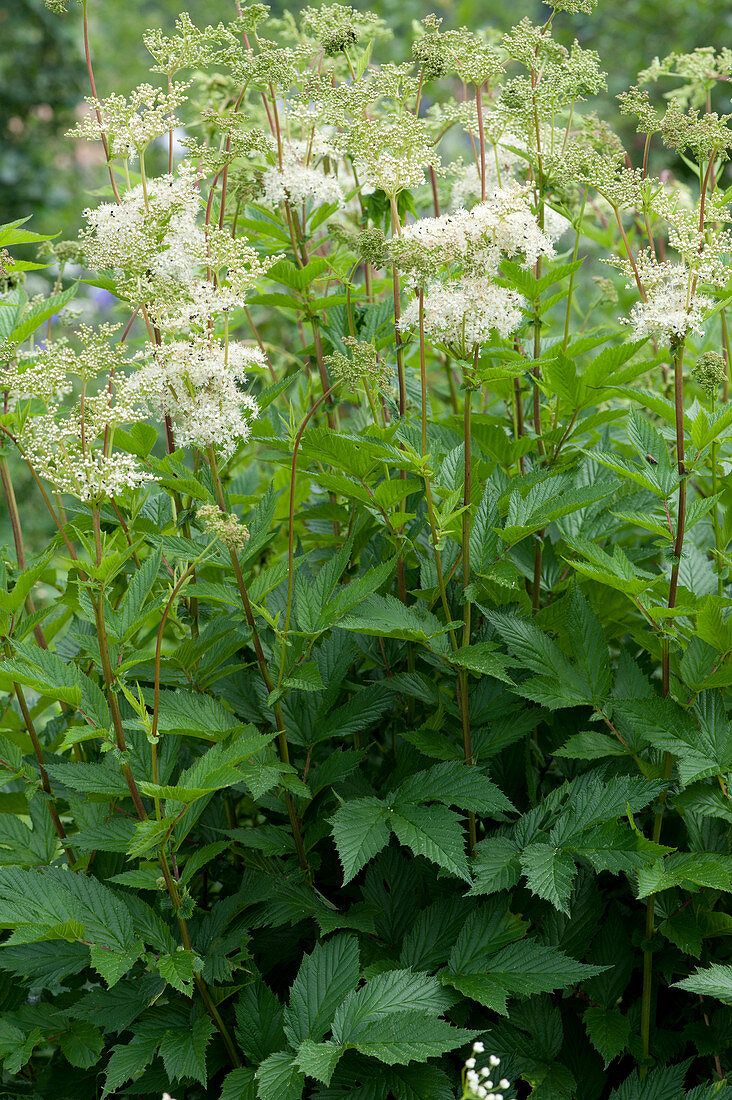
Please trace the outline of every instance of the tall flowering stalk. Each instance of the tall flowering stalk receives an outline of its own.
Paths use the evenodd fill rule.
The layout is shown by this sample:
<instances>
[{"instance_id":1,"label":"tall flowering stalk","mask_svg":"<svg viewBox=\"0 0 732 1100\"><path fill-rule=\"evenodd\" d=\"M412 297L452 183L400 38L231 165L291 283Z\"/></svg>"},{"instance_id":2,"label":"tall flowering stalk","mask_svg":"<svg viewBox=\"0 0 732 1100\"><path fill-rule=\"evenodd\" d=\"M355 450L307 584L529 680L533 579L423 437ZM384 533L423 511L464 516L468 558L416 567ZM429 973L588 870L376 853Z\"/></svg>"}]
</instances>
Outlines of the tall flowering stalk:
<instances>
[{"instance_id":1,"label":"tall flowering stalk","mask_svg":"<svg viewBox=\"0 0 732 1100\"><path fill-rule=\"evenodd\" d=\"M55 280L50 298L33 297L33 268L15 247L41 242L19 222L0 227L0 470L16 560L0 563L0 722L0 834L0 970L29 990L5 999L1 1059L8 1086L86 1097L148 1091L233 1096L460 1095L461 1100L509 1100L509 1094L700 1096L721 1087L730 1056L724 898L732 891L727 831L732 754L725 692L730 682L728 471L732 417L725 405L730 220L722 165L732 152L731 119L714 113L714 86L732 77L730 51L701 50L656 61L619 102L639 120L639 164L585 103L605 86L597 54L553 35L568 15L592 13L593 0L555 0L541 20L492 31L449 27L432 15L417 26L410 63L380 63L386 24L345 5L303 6L271 21L265 5L233 3L230 22L198 28L187 15L145 35L153 79L109 95L95 83L86 0L80 23L92 93L73 137L100 143L110 187L86 209L78 241L47 243ZM113 325L66 313L74 294L89 313L77 271L115 296ZM17 470L46 507L53 533L37 558L27 548L32 504ZM695 163L699 191L655 166ZM661 77L675 81L675 97L643 91Z\"/></svg>"}]
</instances>

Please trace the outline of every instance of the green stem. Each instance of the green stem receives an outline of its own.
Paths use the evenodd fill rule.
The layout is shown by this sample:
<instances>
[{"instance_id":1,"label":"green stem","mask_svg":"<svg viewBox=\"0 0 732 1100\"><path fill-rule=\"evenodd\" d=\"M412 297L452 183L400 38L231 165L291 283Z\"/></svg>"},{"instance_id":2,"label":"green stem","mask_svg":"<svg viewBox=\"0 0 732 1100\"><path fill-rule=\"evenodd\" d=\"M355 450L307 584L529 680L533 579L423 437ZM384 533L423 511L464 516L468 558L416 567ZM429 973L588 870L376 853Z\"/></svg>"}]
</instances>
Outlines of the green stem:
<instances>
[{"instance_id":1,"label":"green stem","mask_svg":"<svg viewBox=\"0 0 732 1100\"><path fill-rule=\"evenodd\" d=\"M534 316L533 320L534 334L533 352L534 366L532 372L534 378L537 382L541 377L541 370L538 362L541 356L541 319L539 311L540 297L534 301ZM537 447L540 458L544 459L546 452L542 436L540 391L538 385L534 384L533 391L533 421L534 431L537 438ZM538 280L541 276L542 261L540 256L535 267L535 276Z\"/></svg>"},{"instance_id":2,"label":"green stem","mask_svg":"<svg viewBox=\"0 0 732 1100\"><path fill-rule=\"evenodd\" d=\"M524 409L521 382L520 377L514 377L514 415L515 437L518 442L525 435L524 418ZM525 472L523 455L519 455L518 463L520 475L524 475Z\"/></svg>"},{"instance_id":3,"label":"green stem","mask_svg":"<svg viewBox=\"0 0 732 1100\"><path fill-rule=\"evenodd\" d=\"M98 97L91 58L88 30L88 0L82 0L82 19L85 57L92 95L98 103ZM121 204L121 198L117 186L111 162L108 140L104 130L102 117L99 108L94 106L95 113L100 130L100 134L113 193L117 202Z\"/></svg>"},{"instance_id":4,"label":"green stem","mask_svg":"<svg viewBox=\"0 0 732 1100\"><path fill-rule=\"evenodd\" d=\"M536 534L534 557L534 568L532 586L532 614L536 615L540 609L541 603L541 578L543 558L544 528Z\"/></svg>"},{"instance_id":5,"label":"green stem","mask_svg":"<svg viewBox=\"0 0 732 1100\"><path fill-rule=\"evenodd\" d=\"M482 86L476 83L475 88L475 96L479 134L480 162L481 196L481 201L485 201L486 195L486 165L485 134L482 104Z\"/></svg>"},{"instance_id":6,"label":"green stem","mask_svg":"<svg viewBox=\"0 0 732 1100\"><path fill-rule=\"evenodd\" d=\"M252 641L260 673L270 695L275 689L275 685L271 676L261 642L238 558L234 550L230 548L229 552L246 619L252 633ZM285 790L285 802L300 867L309 877L310 869L305 850L300 823L292 795ZM277 732L278 749L283 763L289 765L290 759L285 722L281 705L278 700L273 706ZM226 511L224 496L214 450L210 447L208 453L208 457L215 488L218 506L222 513ZM325 400L331 391L327 392L313 407L307 419L316 411L319 403ZM292 558L290 564L290 579L293 574ZM283 638L283 651L286 644ZM290 529L292 532L292 518Z\"/></svg>"},{"instance_id":7,"label":"green stem","mask_svg":"<svg viewBox=\"0 0 732 1100\"><path fill-rule=\"evenodd\" d=\"M722 597L724 593L723 564L723 537L719 517L718 505L716 501L712 508L711 516L715 542L715 570L717 574L717 586L718 596ZM718 440L712 442L710 459L711 467L712 497L716 496L718 489L717 466ZM714 403L712 399L712 412L714 408Z\"/></svg>"},{"instance_id":8,"label":"green stem","mask_svg":"<svg viewBox=\"0 0 732 1100\"><path fill-rule=\"evenodd\" d=\"M465 392L464 405L464 487L462 525L463 593L463 621L462 646L470 645L471 625L471 602L466 594L470 581L470 511L472 484L472 378L464 371ZM462 725L464 760L469 767L473 762L469 707L468 675L466 670L460 669L458 676ZM471 810L468 815L469 846L470 854L474 856L477 838L475 815ZM479 348L476 344L473 363L473 370L477 365Z\"/></svg>"},{"instance_id":9,"label":"green stem","mask_svg":"<svg viewBox=\"0 0 732 1100\"><path fill-rule=\"evenodd\" d=\"M117 696L113 689L114 677L111 664L104 612L104 600L103 591L98 594L90 593L94 613L97 632L97 639L108 702L114 730L117 748L121 754L126 754L127 748ZM121 769L140 820L147 820L147 814L129 764L123 760ZM102 558L100 515L99 510L96 506L93 510L93 519L97 567L101 566Z\"/></svg>"},{"instance_id":10,"label":"green stem","mask_svg":"<svg viewBox=\"0 0 732 1100\"><path fill-rule=\"evenodd\" d=\"M540 391L537 383L541 376L541 371L538 363L541 353L541 320L539 312L540 297L534 303L534 344L533 351L534 365L532 373L535 380L533 388L533 422L534 430L537 440L537 449L543 465L546 453L542 436ZM534 554L534 566L532 592L532 613L536 614L540 607L540 593L544 530L537 533ZM541 276L542 260L539 256L535 269L535 276L538 280ZM540 206L540 221L543 225L543 206Z\"/></svg>"},{"instance_id":11,"label":"green stem","mask_svg":"<svg viewBox=\"0 0 732 1100\"><path fill-rule=\"evenodd\" d=\"M678 498L677 522L673 553L674 558L671 575L668 602L669 610L675 607L681 559L685 534L687 487L687 472L685 468L685 456L683 390L683 368L684 340L674 346L674 390L677 466L680 479ZM663 694L668 695L670 688L670 656L667 642L664 646L662 670Z\"/></svg>"},{"instance_id":12,"label":"green stem","mask_svg":"<svg viewBox=\"0 0 732 1100\"><path fill-rule=\"evenodd\" d=\"M451 363L450 357L446 355L443 360L443 365L449 388L450 402L452 410L455 415L459 415L459 403L456 385Z\"/></svg>"},{"instance_id":13,"label":"green stem","mask_svg":"<svg viewBox=\"0 0 732 1100\"><path fill-rule=\"evenodd\" d=\"M26 729L32 744L35 756L38 764L42 788L46 796L45 803L48 809L54 829L60 841L70 865L76 863L76 858L67 838L66 832L55 805L55 798L45 766L45 756L28 707L22 687L16 683L12 683L16 695ZM10 646L6 644L5 649L7 657L11 656Z\"/></svg>"},{"instance_id":14,"label":"green stem","mask_svg":"<svg viewBox=\"0 0 732 1100\"><path fill-rule=\"evenodd\" d=\"M723 386L723 400L725 403L729 401L730 379L730 373L732 361L732 346L730 342L730 337L728 324L726 314L726 309L722 309L721 314L721 322L724 350L725 353L726 375Z\"/></svg>"},{"instance_id":15,"label":"green stem","mask_svg":"<svg viewBox=\"0 0 732 1100\"><path fill-rule=\"evenodd\" d=\"M311 408L303 419L294 442L291 466L288 535L288 585L280 671L278 678L278 686L280 686L284 675L286 648L286 641L289 630L292 608L294 588L294 527L295 493L297 474L297 458L302 438L307 425L322 403L328 399L340 383L336 382L333 386L328 389ZM219 500L220 508L224 499L220 495ZM220 492L220 482L217 492Z\"/></svg>"},{"instance_id":16,"label":"green stem","mask_svg":"<svg viewBox=\"0 0 732 1100\"><path fill-rule=\"evenodd\" d=\"M673 551L674 558L669 589L668 609L675 607L681 557L685 535L687 480L687 472L685 468L685 443L683 413L683 372L684 338L672 346L674 361L674 392L677 466L680 479L676 530ZM645 946L643 965L643 985L641 1005L641 1037L643 1061L640 1067L641 1077L647 1073L650 1055L653 964L650 941L654 931L655 896L651 895L646 903ZM662 645L662 693L665 698L670 692L670 653L668 640L664 639ZM654 818L653 841L658 844L660 838L665 800L662 796L660 806ZM665 752L663 775L667 780L671 773L673 759L671 753Z\"/></svg>"},{"instance_id":17,"label":"green stem","mask_svg":"<svg viewBox=\"0 0 732 1100\"><path fill-rule=\"evenodd\" d=\"M19 570L26 570L26 558L20 516L8 462L4 453L0 453L0 479L2 483L11 522L17 562ZM47 644L41 625L37 624L34 628L33 632L37 642L42 649L47 649ZM30 593L25 600L25 607L28 614L32 615L36 609Z\"/></svg>"},{"instance_id":18,"label":"green stem","mask_svg":"<svg viewBox=\"0 0 732 1100\"><path fill-rule=\"evenodd\" d=\"M395 327L395 333L399 397L399 417L404 417L406 413L406 381L404 355L404 349L399 324L401 317L400 299L401 295L400 278L396 266L393 266L393 292Z\"/></svg>"},{"instance_id":19,"label":"green stem","mask_svg":"<svg viewBox=\"0 0 732 1100\"><path fill-rule=\"evenodd\" d=\"M226 1025L214 1002L206 982L200 974L196 974L194 978L198 990L207 1012L220 1034L230 1061L234 1067L238 1067L242 1064L239 1055ZM176 881L172 875L165 850L161 848L159 854L160 862L164 880L178 924L184 948L188 951L192 952L192 943L186 919L181 914L181 900Z\"/></svg>"},{"instance_id":20,"label":"green stem","mask_svg":"<svg viewBox=\"0 0 732 1100\"><path fill-rule=\"evenodd\" d=\"M92 597L102 666L117 747L122 754L127 750L117 697L113 689L113 677L107 639L102 592L98 598ZM201 976L197 975L195 980L205 1006L220 1034L233 1065L240 1065L239 1057L226 1027L212 1000L208 987ZM186 921L180 912L181 904L177 886L170 872L164 848L162 845L158 855L173 909L177 917L184 947L191 951L191 942ZM124 762L121 769L126 781L140 821L146 821L148 817L129 764ZM102 552L99 508L93 508L93 517L97 568L101 563Z\"/></svg>"},{"instance_id":21,"label":"green stem","mask_svg":"<svg viewBox=\"0 0 732 1100\"><path fill-rule=\"evenodd\" d=\"M420 286L419 295L419 342L420 364L421 398L421 454L424 459L427 453L427 383L424 320L424 288Z\"/></svg>"},{"instance_id":22,"label":"green stem","mask_svg":"<svg viewBox=\"0 0 732 1100\"><path fill-rule=\"evenodd\" d=\"M425 467L424 478L426 499L431 536L439 590L446 622L452 621L447 599L439 547L439 540L436 526L431 481ZM421 438L421 453L424 460L427 455L427 385L424 328L424 290L420 287L419 304L420 370L422 411ZM454 631L450 630L450 637L453 649L457 649L457 641Z\"/></svg>"},{"instance_id":23,"label":"green stem","mask_svg":"<svg viewBox=\"0 0 732 1100\"><path fill-rule=\"evenodd\" d=\"M569 340L570 319L576 273L574 270L571 274L568 292L564 336L562 350L566 352ZM572 262L575 263L577 259L580 240L581 228L586 203L588 195L589 186L585 189L577 225L573 255Z\"/></svg>"},{"instance_id":24,"label":"green stem","mask_svg":"<svg viewBox=\"0 0 732 1100\"><path fill-rule=\"evenodd\" d=\"M401 316L401 295L400 278L396 265L392 265L392 274L395 336L397 359L399 395L399 416L404 418L406 411L406 384L404 358L404 350L399 323ZM395 197L390 197L392 228L392 235L401 236L401 226Z\"/></svg>"}]
</instances>

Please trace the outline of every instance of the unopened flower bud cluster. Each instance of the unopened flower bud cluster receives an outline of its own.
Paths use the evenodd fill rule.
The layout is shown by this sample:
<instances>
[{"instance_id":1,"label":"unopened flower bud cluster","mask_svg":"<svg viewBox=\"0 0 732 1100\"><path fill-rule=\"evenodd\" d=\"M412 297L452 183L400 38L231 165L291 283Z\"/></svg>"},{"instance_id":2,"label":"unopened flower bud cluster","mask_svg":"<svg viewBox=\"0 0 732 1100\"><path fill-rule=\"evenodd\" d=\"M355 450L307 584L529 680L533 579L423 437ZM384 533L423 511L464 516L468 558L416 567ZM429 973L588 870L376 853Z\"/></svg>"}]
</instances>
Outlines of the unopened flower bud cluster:
<instances>
[{"instance_id":1,"label":"unopened flower bud cluster","mask_svg":"<svg viewBox=\"0 0 732 1100\"><path fill-rule=\"evenodd\" d=\"M692 374L695 380L705 393L710 402L716 400L720 387L728 380L727 367L724 357L719 353L711 351L703 353L699 356L693 369Z\"/></svg>"},{"instance_id":2,"label":"unopened flower bud cluster","mask_svg":"<svg viewBox=\"0 0 732 1100\"><path fill-rule=\"evenodd\" d=\"M367 117L355 120L350 128L334 138L334 145L342 154L350 157L359 180L394 197L404 190L420 186L424 181L426 167L440 168L441 160L426 122L410 113L397 116Z\"/></svg>"},{"instance_id":3,"label":"unopened flower bud cluster","mask_svg":"<svg viewBox=\"0 0 732 1100\"><path fill-rule=\"evenodd\" d=\"M341 380L349 390L355 391L362 380L380 390L386 389L389 385L392 372L382 358L380 358L374 345L366 342L361 342L352 337L345 337L341 339L350 354L348 355L337 352L326 358L335 376Z\"/></svg>"},{"instance_id":4,"label":"unopened flower bud cluster","mask_svg":"<svg viewBox=\"0 0 732 1100\"><path fill-rule=\"evenodd\" d=\"M340 4L331 4L319 8L307 7L303 10L301 17L301 26L304 33L315 39L321 46L326 56L332 57L355 47L360 39L371 37L381 24L381 19L369 12L358 11L352 7Z\"/></svg>"},{"instance_id":5,"label":"unopened flower bud cluster","mask_svg":"<svg viewBox=\"0 0 732 1100\"><path fill-rule=\"evenodd\" d=\"M172 82L169 88L165 91L146 83L140 85L127 97L114 94L102 100L89 96L86 101L90 109L84 118L68 135L96 141L106 138L111 156L118 156L131 159L140 155L153 140L179 125L174 112L187 98L184 93L188 85L182 82Z\"/></svg>"},{"instance_id":6,"label":"unopened flower bud cluster","mask_svg":"<svg viewBox=\"0 0 732 1100\"><path fill-rule=\"evenodd\" d=\"M223 512L217 506L210 504L203 504L198 509L198 516L202 520L207 531L228 549L236 553L242 550L249 538L249 529L241 523L238 516Z\"/></svg>"}]
</instances>

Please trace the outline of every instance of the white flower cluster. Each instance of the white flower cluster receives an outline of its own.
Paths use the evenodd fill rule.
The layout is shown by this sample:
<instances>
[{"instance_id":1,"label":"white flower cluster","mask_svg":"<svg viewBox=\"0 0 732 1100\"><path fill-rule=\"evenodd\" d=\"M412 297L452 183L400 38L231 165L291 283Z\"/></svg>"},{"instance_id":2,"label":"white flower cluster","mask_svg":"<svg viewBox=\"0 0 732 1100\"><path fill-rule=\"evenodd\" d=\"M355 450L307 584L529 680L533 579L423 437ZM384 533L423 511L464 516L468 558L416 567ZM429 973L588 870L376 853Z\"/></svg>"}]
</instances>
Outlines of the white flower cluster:
<instances>
[{"instance_id":1,"label":"white flower cluster","mask_svg":"<svg viewBox=\"0 0 732 1100\"><path fill-rule=\"evenodd\" d=\"M18 401L36 398L47 404L56 402L71 392L73 388L68 376L76 362L76 354L65 339L59 339L49 348L32 350L5 364L0 372L0 387L8 396L8 409L14 409Z\"/></svg>"},{"instance_id":2,"label":"white flower cluster","mask_svg":"<svg viewBox=\"0 0 732 1100\"><path fill-rule=\"evenodd\" d=\"M97 331L81 324L77 334L81 342L81 351L76 351L65 338L54 341L36 353L28 353L6 367L0 376L0 384L6 391L8 408L21 411L18 438L23 453L38 475L50 481L58 491L70 494L84 501L98 501L155 479L130 454L111 452L115 428L141 421L144 411L121 369L127 364L120 348L108 342L118 326L104 324ZM71 407L62 405L64 397L80 389L78 400ZM29 398L45 407L40 411L32 405L19 410L18 403Z\"/></svg>"},{"instance_id":3,"label":"white flower cluster","mask_svg":"<svg viewBox=\"0 0 732 1100\"><path fill-rule=\"evenodd\" d=\"M510 1088L510 1082L503 1077L495 1085L492 1079L500 1064L500 1058L494 1055L490 1055L487 1060L488 1064L476 1070L477 1061L476 1056L484 1054L484 1044L480 1042L474 1042L472 1055L465 1063L464 1072L464 1088L462 1100L475 1097L481 1100L504 1100L504 1091Z\"/></svg>"},{"instance_id":4,"label":"white flower cluster","mask_svg":"<svg viewBox=\"0 0 732 1100\"><path fill-rule=\"evenodd\" d=\"M226 345L197 334L189 340L177 340L161 345L148 344L144 364L130 379L130 385L157 412L171 419L177 446L193 446L203 450L212 445L226 460L232 455L238 443L250 437L250 421L257 417L258 407L254 398L242 392L238 385L252 367L266 365L261 351L235 342Z\"/></svg>"},{"instance_id":5,"label":"white flower cluster","mask_svg":"<svg viewBox=\"0 0 732 1100\"><path fill-rule=\"evenodd\" d=\"M59 492L67 493L84 501L98 502L103 499L117 496L127 489L134 489L156 478L141 467L133 455L121 452L106 454L101 447L92 447L79 435L79 428L72 418L61 421L51 412L29 418L20 438L21 445L36 473L50 481Z\"/></svg>"},{"instance_id":6,"label":"white flower cluster","mask_svg":"<svg viewBox=\"0 0 732 1100\"><path fill-rule=\"evenodd\" d=\"M396 265L405 271L414 270L429 274L458 265L465 271L479 272L483 275L498 273L502 257L512 258L521 254L525 268L533 266L541 256L552 257L555 251L548 234L541 229L530 207L527 188L512 183L509 187L494 189L490 196L469 211L462 210L432 218L421 219L403 229L401 235L390 242L390 252Z\"/></svg>"},{"instance_id":7,"label":"white flower cluster","mask_svg":"<svg viewBox=\"0 0 732 1100\"><path fill-rule=\"evenodd\" d=\"M504 340L517 330L523 318L522 309L526 301L515 290L499 286L488 277L468 276L458 281L445 283L436 282L429 287L424 298L424 330L428 338L450 345L454 354L462 359L469 359L475 346L487 342L496 331ZM401 331L417 327L419 323L419 301L414 298L404 310L400 323Z\"/></svg>"},{"instance_id":8,"label":"white flower cluster","mask_svg":"<svg viewBox=\"0 0 732 1100\"><path fill-rule=\"evenodd\" d=\"M228 314L235 309L243 306L248 292L261 276L281 257L274 254L263 259L244 239L232 237L227 231L209 225L206 235L206 266L213 279L204 279L189 271L189 281L174 285L174 294L168 284L158 282L151 297L151 311L162 327L170 332L209 331L215 317Z\"/></svg>"},{"instance_id":9,"label":"white flower cluster","mask_svg":"<svg viewBox=\"0 0 732 1100\"><path fill-rule=\"evenodd\" d=\"M540 227L536 217L530 209L528 187L514 184L493 191L488 199L474 207L470 215L475 224L475 232L486 250L486 256L493 270L497 270L502 255L511 258L521 254L524 258L522 266L528 268L535 265L541 256L549 258L554 255L554 249L548 236Z\"/></svg>"},{"instance_id":10,"label":"white flower cluster","mask_svg":"<svg viewBox=\"0 0 732 1100\"><path fill-rule=\"evenodd\" d=\"M650 336L662 341L671 342L685 338L689 333L703 334L702 322L714 306L714 301L707 295L695 293L693 276L684 264L661 263L641 257L638 262L638 269L647 299L635 303L628 318L619 318L622 324L632 325L638 338ZM635 283L628 282L628 288L635 287Z\"/></svg>"},{"instance_id":11,"label":"white flower cluster","mask_svg":"<svg viewBox=\"0 0 732 1100\"><path fill-rule=\"evenodd\" d=\"M454 276L449 282L433 281L427 288L424 299L424 328L427 336L451 346L453 353L464 359L470 358L475 346L487 341L495 331L505 340L521 325L524 299L514 290L497 285L494 280L504 258L521 257L522 266L533 267L540 257L551 257L555 253L550 237L540 226L530 207L527 188L514 183L507 187L495 189L487 200L469 210L420 220L404 228L401 235L390 242L390 253L396 265L413 276L417 282L433 279L445 271ZM401 321L401 329L414 328L419 322L419 302L413 299L404 311Z\"/></svg>"},{"instance_id":12,"label":"white flower cluster","mask_svg":"<svg viewBox=\"0 0 732 1100\"><path fill-rule=\"evenodd\" d=\"M544 233L553 243L559 240L566 232L572 228L572 222L562 214L548 206L545 206L544 213Z\"/></svg>"},{"instance_id":13,"label":"white flower cluster","mask_svg":"<svg viewBox=\"0 0 732 1100\"><path fill-rule=\"evenodd\" d=\"M316 159L320 162L323 155L327 155L330 151L326 143L317 135L314 142L286 141L282 143L281 166L266 168L262 180L266 202L274 206L285 200L295 204L311 201L316 205L331 204L344 205L344 196L340 185L335 175L325 173L321 163L313 163Z\"/></svg>"},{"instance_id":14,"label":"white flower cluster","mask_svg":"<svg viewBox=\"0 0 732 1100\"><path fill-rule=\"evenodd\" d=\"M180 166L177 176L167 175L148 181L145 189L139 185L126 192L119 204L105 203L94 209L83 212L88 224L81 234L86 259L91 267L145 273L161 279L185 283L192 280L196 267L205 259L205 235L196 222L200 204L194 171L190 167Z\"/></svg>"},{"instance_id":15,"label":"white flower cluster","mask_svg":"<svg viewBox=\"0 0 732 1100\"><path fill-rule=\"evenodd\" d=\"M119 283L122 295L135 304L145 303L158 326L177 332L196 328L203 331L209 328L214 317L243 305L247 291L279 257L271 256L262 259L245 239L232 237L229 232L213 225L202 228L195 222L200 209L197 174L190 166L181 166L176 176L167 175L149 180L144 188L139 185L126 192L119 204L106 203L94 210L85 211L87 226L80 234L87 262L92 268L120 270L125 278Z\"/></svg>"},{"instance_id":16,"label":"white flower cluster","mask_svg":"<svg viewBox=\"0 0 732 1100\"><path fill-rule=\"evenodd\" d=\"M168 296L153 302L152 311L162 328L172 333L188 332L192 329L207 330L212 319L218 316L227 314L243 304L243 296L238 295L228 287L201 279L197 279L183 288L178 296L172 298Z\"/></svg>"}]
</instances>

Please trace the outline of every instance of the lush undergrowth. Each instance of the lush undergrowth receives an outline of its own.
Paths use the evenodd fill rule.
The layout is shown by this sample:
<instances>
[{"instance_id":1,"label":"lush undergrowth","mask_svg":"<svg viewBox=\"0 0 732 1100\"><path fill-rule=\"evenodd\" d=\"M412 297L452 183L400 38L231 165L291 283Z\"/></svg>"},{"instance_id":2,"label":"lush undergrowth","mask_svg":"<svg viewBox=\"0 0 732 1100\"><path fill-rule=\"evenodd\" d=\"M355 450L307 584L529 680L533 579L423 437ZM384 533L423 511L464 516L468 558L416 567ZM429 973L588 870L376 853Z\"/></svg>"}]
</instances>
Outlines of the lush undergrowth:
<instances>
[{"instance_id":1,"label":"lush undergrowth","mask_svg":"<svg viewBox=\"0 0 732 1100\"><path fill-rule=\"evenodd\" d=\"M155 84L91 102L74 136L97 142L105 157L80 241L43 241L20 221L0 230L5 289L0 304L4 400L0 470L14 544L2 560L0 792L0 1040L5 1096L63 1100L173 1093L181 1100L446 1100L463 1096L547 1100L726 1100L732 1045L730 722L730 594L729 213L724 164L732 147L729 119L710 112L712 90L732 76L732 54L710 48L652 63L620 101L646 139L637 165L591 106L605 79L594 52L556 44L551 25L592 9L592 0L556 0L545 21L476 34L427 16L399 65L378 63L386 29L377 18L336 5L269 21L264 5L237 9L232 24L198 29L188 19L146 36ZM53 527L47 550L31 555L22 534L44 508ZM64 16L80 23L96 97L85 0ZM649 151L669 162L661 180L647 175Z\"/></svg>"}]
</instances>

